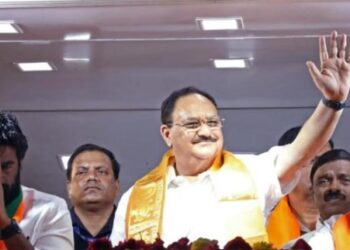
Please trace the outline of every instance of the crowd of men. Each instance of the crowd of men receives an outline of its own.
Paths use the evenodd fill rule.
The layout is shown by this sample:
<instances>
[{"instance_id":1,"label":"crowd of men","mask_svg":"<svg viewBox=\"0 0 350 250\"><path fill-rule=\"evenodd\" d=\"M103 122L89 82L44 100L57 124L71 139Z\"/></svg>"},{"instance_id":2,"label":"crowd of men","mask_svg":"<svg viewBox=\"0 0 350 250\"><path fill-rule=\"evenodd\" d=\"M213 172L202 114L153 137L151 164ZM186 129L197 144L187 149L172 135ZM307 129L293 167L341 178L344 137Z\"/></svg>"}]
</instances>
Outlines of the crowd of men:
<instances>
[{"instance_id":1,"label":"crowd of men","mask_svg":"<svg viewBox=\"0 0 350 250\"><path fill-rule=\"evenodd\" d=\"M186 87L173 92L162 102L160 132L168 148L157 166L138 180L122 197L117 207L114 202L118 194L120 165L111 150L95 144L84 144L76 148L69 159L66 183L71 206L70 210L62 198L22 185L20 179L23 161L28 147L28 142L15 116L8 112L0 112L0 172L2 185L0 185L0 250L54 249L87 249L88 245L98 239L108 239L115 245L130 238L152 242L160 236L166 245L185 237L193 241L200 237L216 239L221 247L232 238L240 235L248 242L269 241L278 248L288 247L301 237L315 250L345 250L350 237L350 153L343 149L335 149L331 137L340 119L350 88L350 54L347 48L346 36L332 32L329 52L324 36L320 37L320 68L310 61L307 65L311 76L322 97L315 110L302 126L290 129L281 138L278 145L259 155L237 155L224 149L223 120L220 116L215 99L208 93L194 87Z\"/></svg>"}]
</instances>

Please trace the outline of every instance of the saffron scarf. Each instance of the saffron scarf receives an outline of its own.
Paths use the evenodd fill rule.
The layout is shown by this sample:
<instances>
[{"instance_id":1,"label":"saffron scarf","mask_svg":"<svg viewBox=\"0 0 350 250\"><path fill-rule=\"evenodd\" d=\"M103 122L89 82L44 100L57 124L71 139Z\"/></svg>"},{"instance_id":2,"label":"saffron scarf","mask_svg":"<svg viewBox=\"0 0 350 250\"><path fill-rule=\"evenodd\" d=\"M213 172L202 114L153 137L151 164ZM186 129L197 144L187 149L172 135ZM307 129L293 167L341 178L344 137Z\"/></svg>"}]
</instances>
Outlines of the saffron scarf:
<instances>
[{"instance_id":1,"label":"saffron scarf","mask_svg":"<svg viewBox=\"0 0 350 250\"><path fill-rule=\"evenodd\" d=\"M161 237L162 233L162 224L164 199L166 187L166 179L168 167L174 163L174 157L172 151L168 151L163 157L159 165L135 183L129 201L126 216L125 230L127 238L141 239L149 243L153 242L157 237ZM252 209L249 214L241 214L237 213L230 219L231 223L227 233L231 233L231 239L235 234L245 236L249 243L258 241L267 240L263 214L261 209L258 205L255 187L249 173L244 164L227 151L223 151L216 158L210 169L214 176L231 180L231 183L243 183L233 188L240 190L230 197L231 192L224 192L228 190L223 190L223 195L219 202L237 202L237 204L244 202L250 202Z\"/></svg>"},{"instance_id":2,"label":"saffron scarf","mask_svg":"<svg viewBox=\"0 0 350 250\"><path fill-rule=\"evenodd\" d=\"M335 247L335 250L348 250L350 246L350 212L348 212L348 213L340 217L336 222L333 228L333 239Z\"/></svg>"},{"instance_id":3,"label":"saffron scarf","mask_svg":"<svg viewBox=\"0 0 350 250\"><path fill-rule=\"evenodd\" d=\"M301 231L300 226L297 219L291 209L289 205L288 197L286 195L277 205L272 212L268 220L267 225L267 229L269 241L273 244L273 246L279 249L285 245L288 242L301 236Z\"/></svg>"}]
</instances>

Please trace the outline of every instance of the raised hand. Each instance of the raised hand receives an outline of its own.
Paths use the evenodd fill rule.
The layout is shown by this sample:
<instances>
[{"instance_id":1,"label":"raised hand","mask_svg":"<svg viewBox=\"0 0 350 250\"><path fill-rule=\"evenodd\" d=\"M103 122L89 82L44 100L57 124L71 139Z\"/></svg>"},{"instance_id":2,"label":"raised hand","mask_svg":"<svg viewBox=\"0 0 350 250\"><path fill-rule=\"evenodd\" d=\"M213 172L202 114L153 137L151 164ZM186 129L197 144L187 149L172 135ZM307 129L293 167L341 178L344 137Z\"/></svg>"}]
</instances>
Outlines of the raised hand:
<instances>
[{"instance_id":1,"label":"raised hand","mask_svg":"<svg viewBox=\"0 0 350 250\"><path fill-rule=\"evenodd\" d=\"M313 62L308 61L307 64L310 74L316 86L322 93L326 99L343 102L347 99L350 87L350 49L347 51L347 36L343 34L339 36L336 31L332 31L330 39L330 53L328 53L325 36L321 36L319 39L319 46L320 68L319 70Z\"/></svg>"}]
</instances>

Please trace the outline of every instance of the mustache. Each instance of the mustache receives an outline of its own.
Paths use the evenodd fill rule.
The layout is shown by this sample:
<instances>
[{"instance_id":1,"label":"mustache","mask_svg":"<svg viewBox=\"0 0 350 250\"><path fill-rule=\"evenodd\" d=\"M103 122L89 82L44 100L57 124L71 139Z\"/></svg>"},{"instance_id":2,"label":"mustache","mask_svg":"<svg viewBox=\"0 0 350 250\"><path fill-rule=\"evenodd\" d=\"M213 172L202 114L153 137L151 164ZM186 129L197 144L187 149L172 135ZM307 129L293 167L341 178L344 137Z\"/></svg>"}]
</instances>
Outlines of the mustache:
<instances>
[{"instance_id":1,"label":"mustache","mask_svg":"<svg viewBox=\"0 0 350 250\"><path fill-rule=\"evenodd\" d=\"M211 136L205 136L201 135L203 136L197 136L191 141L194 145L195 144L203 142L215 142L219 139L217 137Z\"/></svg>"},{"instance_id":2,"label":"mustache","mask_svg":"<svg viewBox=\"0 0 350 250\"><path fill-rule=\"evenodd\" d=\"M101 187L98 185L89 183L85 185L83 189L83 190L87 190L92 188L95 189L101 190Z\"/></svg>"},{"instance_id":3,"label":"mustache","mask_svg":"<svg viewBox=\"0 0 350 250\"><path fill-rule=\"evenodd\" d=\"M327 202L334 199L343 200L347 199L345 198L347 197L338 190L327 190L329 191L325 192L324 197L324 201Z\"/></svg>"}]
</instances>

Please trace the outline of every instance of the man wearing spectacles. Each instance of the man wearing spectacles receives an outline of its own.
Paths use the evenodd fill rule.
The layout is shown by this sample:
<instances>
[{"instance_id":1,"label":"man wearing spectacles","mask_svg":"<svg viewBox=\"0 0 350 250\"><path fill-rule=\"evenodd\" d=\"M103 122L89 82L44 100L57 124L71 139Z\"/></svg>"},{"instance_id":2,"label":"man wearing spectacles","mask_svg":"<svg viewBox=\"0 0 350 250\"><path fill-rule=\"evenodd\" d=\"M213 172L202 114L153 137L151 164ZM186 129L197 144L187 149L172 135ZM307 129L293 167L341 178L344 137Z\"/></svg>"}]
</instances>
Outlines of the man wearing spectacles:
<instances>
[{"instance_id":1,"label":"man wearing spectacles","mask_svg":"<svg viewBox=\"0 0 350 250\"><path fill-rule=\"evenodd\" d=\"M210 129L215 130L215 129L219 129L223 126L224 118L220 118L219 116L214 116L206 119L196 118L189 118L185 120L180 123L176 123L170 122L167 123L168 126L178 126L182 127L186 130L190 132L195 132L199 130L204 124Z\"/></svg>"},{"instance_id":2,"label":"man wearing spectacles","mask_svg":"<svg viewBox=\"0 0 350 250\"><path fill-rule=\"evenodd\" d=\"M311 76L324 97L291 145L280 147L275 147L263 154L240 157L224 150L223 145L222 120L219 116L215 99L207 93L191 86L174 92L162 103L160 132L169 149L164 155L158 166L136 182L123 196L118 206L114 228L111 235L112 243L116 244L121 240L128 238L142 239L150 243L158 237L164 240L165 244L169 244L183 237L187 237L192 241L200 237L219 240L220 247L236 236L241 236L251 243L267 239L265 224L265 218L276 203L293 188L298 179L295 172L313 158L323 144L325 145L333 133L342 112L350 87L350 64L345 59L346 35L340 37L340 50L338 55L337 33L333 32L331 36L332 52L328 55L324 36L320 38L321 71L311 62L307 63Z\"/></svg>"}]
</instances>

